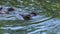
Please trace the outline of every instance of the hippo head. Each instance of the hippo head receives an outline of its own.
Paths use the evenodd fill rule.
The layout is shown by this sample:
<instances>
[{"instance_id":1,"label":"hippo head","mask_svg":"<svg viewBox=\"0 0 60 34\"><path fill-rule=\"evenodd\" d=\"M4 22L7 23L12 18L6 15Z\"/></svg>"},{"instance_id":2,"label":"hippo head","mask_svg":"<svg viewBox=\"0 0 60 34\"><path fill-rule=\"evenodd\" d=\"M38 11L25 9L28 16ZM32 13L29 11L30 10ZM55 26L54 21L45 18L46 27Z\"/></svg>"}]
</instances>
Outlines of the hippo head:
<instances>
[{"instance_id":1,"label":"hippo head","mask_svg":"<svg viewBox=\"0 0 60 34\"><path fill-rule=\"evenodd\" d=\"M12 11L16 10L12 7L8 8L8 11Z\"/></svg>"}]
</instances>

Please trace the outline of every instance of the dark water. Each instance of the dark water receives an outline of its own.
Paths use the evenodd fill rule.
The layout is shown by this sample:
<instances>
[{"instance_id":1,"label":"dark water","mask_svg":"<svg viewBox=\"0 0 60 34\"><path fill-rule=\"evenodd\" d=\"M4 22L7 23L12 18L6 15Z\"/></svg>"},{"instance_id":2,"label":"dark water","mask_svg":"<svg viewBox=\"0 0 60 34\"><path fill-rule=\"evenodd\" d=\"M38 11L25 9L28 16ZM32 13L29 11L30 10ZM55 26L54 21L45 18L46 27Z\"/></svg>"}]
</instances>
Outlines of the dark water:
<instances>
[{"instance_id":1,"label":"dark water","mask_svg":"<svg viewBox=\"0 0 60 34\"><path fill-rule=\"evenodd\" d=\"M34 5L33 5L34 3L33 4L29 4L29 6L26 7L27 6L22 4L23 3L23 1L20 0L18 0L21 3L20 6L19 3L17 2L17 4L14 4L14 0L11 2L11 5L10 2L7 1L11 1L11 0L6 1L8 0L4 1L3 6L13 6L14 5L16 7L18 6L17 10L20 10L20 11L26 11L27 13L28 11L38 11L38 12L40 16L38 18L33 19L29 21L21 21L21 20L15 20L15 17L12 17L10 20L10 21L8 21L10 19L4 18L4 17L0 17L0 31L1 31L1 34L60 34L60 18L53 18L49 16L49 17L47 17L45 15L42 15L42 10L39 10L38 8L37 9L35 7L33 7ZM34 0L32 0L32 2L35 2ZM10 15L5 15L5 17ZM28 6L28 2L24 2L27 3ZM5 20L7 20L6 22ZM49 2L49 1L46 1ZM12 5L13 2L13 5ZM3 0L2 0L3 1ZM16 1L16 0L15 0ZM16 5L16 6L15 5ZM40 12L41 12L41 13ZM4 20L5 19L5 20Z\"/></svg>"}]
</instances>

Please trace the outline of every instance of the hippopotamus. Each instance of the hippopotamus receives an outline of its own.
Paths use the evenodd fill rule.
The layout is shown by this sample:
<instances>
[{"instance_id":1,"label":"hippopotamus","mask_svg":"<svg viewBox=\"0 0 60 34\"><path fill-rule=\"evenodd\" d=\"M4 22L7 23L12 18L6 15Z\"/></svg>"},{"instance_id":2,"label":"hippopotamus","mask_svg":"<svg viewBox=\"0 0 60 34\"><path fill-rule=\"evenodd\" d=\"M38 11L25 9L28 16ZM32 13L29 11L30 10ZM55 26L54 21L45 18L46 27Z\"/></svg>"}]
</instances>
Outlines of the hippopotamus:
<instances>
[{"instance_id":1,"label":"hippopotamus","mask_svg":"<svg viewBox=\"0 0 60 34\"><path fill-rule=\"evenodd\" d=\"M22 11L21 12L17 11L14 7L9 7L7 8L1 7L0 10L1 11L0 14L9 14L15 17L19 20L31 20L33 16L34 17L38 15L36 14L38 13L34 12L29 13L25 11L26 12Z\"/></svg>"}]
</instances>

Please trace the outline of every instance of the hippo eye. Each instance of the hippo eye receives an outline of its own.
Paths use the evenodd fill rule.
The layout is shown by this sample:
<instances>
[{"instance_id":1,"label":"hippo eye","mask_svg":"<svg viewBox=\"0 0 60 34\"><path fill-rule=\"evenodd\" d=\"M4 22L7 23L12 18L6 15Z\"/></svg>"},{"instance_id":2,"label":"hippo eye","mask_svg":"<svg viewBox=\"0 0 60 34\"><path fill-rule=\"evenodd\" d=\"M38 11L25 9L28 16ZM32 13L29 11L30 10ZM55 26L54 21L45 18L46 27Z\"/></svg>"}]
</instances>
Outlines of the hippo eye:
<instances>
[{"instance_id":1,"label":"hippo eye","mask_svg":"<svg viewBox=\"0 0 60 34\"><path fill-rule=\"evenodd\" d=\"M14 11L14 9L12 8L8 8L8 11Z\"/></svg>"},{"instance_id":2,"label":"hippo eye","mask_svg":"<svg viewBox=\"0 0 60 34\"><path fill-rule=\"evenodd\" d=\"M0 10L2 10L2 7L0 7Z\"/></svg>"},{"instance_id":3,"label":"hippo eye","mask_svg":"<svg viewBox=\"0 0 60 34\"><path fill-rule=\"evenodd\" d=\"M34 16L36 16L38 14L34 12L30 13Z\"/></svg>"},{"instance_id":4,"label":"hippo eye","mask_svg":"<svg viewBox=\"0 0 60 34\"><path fill-rule=\"evenodd\" d=\"M31 18L31 16L29 15L27 15L22 17L26 20L30 20Z\"/></svg>"}]
</instances>

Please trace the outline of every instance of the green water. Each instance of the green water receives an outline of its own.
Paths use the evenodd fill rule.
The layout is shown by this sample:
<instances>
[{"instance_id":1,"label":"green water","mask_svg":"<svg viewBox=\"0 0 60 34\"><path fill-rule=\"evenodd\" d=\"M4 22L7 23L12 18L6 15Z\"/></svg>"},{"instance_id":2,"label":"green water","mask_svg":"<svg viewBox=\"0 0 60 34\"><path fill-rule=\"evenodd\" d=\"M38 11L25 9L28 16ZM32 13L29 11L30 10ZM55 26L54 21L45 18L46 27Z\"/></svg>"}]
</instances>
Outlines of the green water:
<instances>
[{"instance_id":1,"label":"green water","mask_svg":"<svg viewBox=\"0 0 60 34\"><path fill-rule=\"evenodd\" d=\"M0 0L0 5L5 6L11 7L12 6L17 7L15 8L20 8L24 10L28 10L26 12L30 11L34 11L38 12L38 14L42 16L42 15L46 15L42 17L44 18L42 18L40 18L36 20L27 21L25 20L26 21L15 20L11 21L13 20L7 21L2 20L4 21L0 21L0 34L5 34L3 33L8 34L60 34L60 24L59 26L60 22L60 1L59 3L60 0ZM58 17L56 18L50 18L52 19L49 18L47 17L52 17L50 16L54 17ZM49 19L45 20L41 20L46 18L48 18ZM21 26L21 30L20 28ZM39 20L41 21L38 21ZM37 22L36 23L36 21L37 21ZM17 30L17 28L18 28L18 29ZM37 32L36 33L36 31L37 31Z\"/></svg>"}]
</instances>

